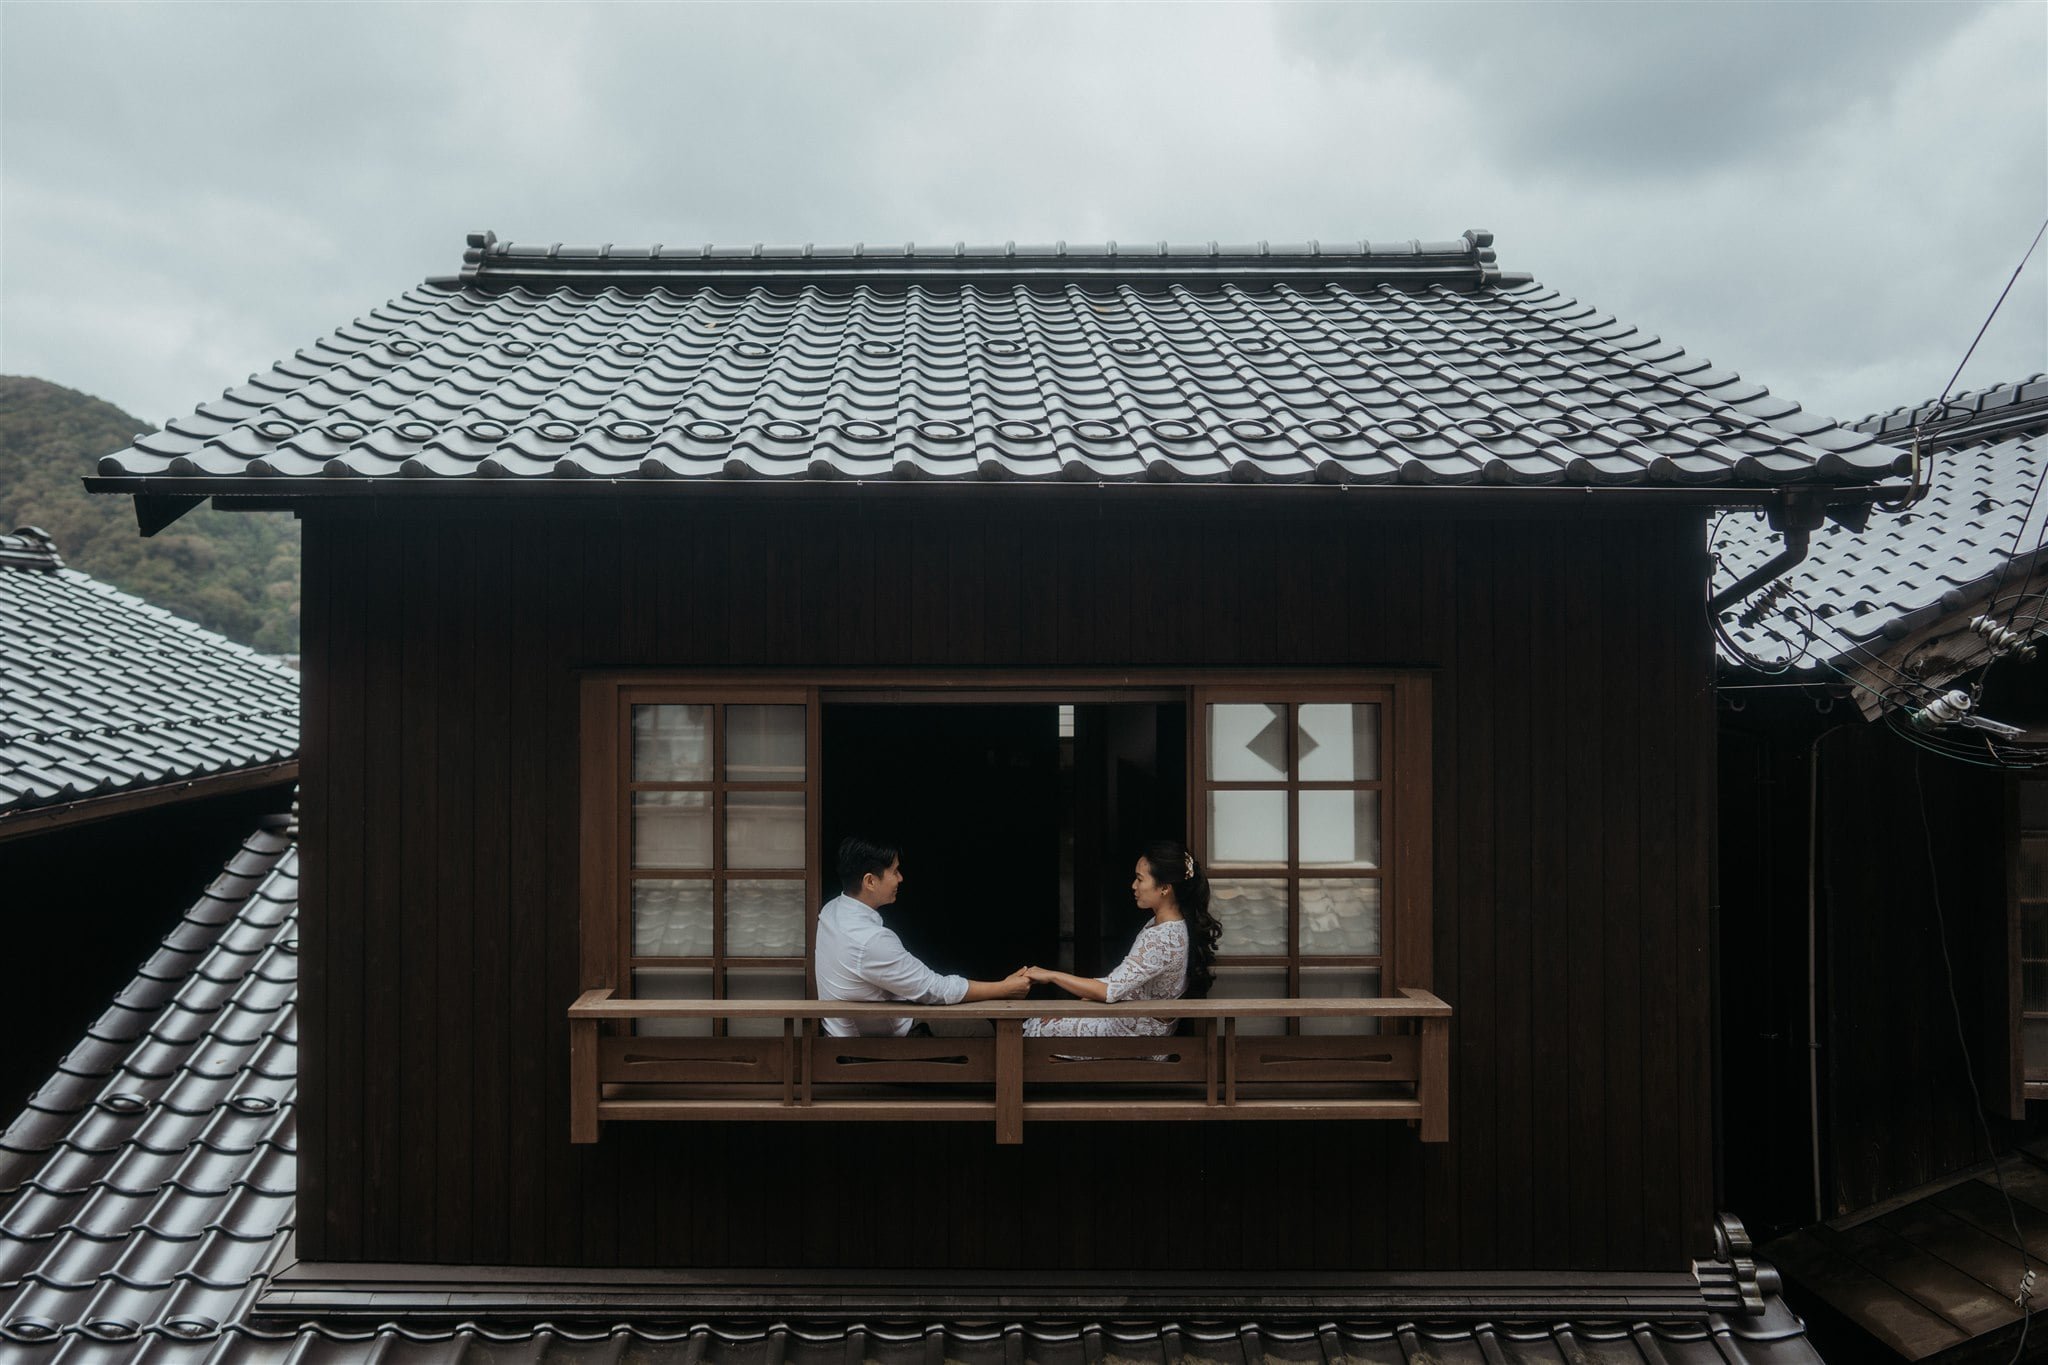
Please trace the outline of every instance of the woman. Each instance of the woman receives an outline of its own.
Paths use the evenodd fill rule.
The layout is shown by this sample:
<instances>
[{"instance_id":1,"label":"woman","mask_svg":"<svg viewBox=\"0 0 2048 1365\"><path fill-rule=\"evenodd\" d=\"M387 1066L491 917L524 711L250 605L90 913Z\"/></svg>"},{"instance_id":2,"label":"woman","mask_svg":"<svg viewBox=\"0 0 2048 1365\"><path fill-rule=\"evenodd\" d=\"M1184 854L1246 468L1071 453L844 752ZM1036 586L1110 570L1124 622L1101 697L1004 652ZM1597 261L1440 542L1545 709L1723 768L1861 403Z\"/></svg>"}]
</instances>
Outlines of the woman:
<instances>
[{"instance_id":1,"label":"woman","mask_svg":"<svg viewBox=\"0 0 2048 1365\"><path fill-rule=\"evenodd\" d=\"M1136 864L1132 890L1135 903L1152 914L1152 920L1141 929L1124 961L1106 978L1080 977L1035 966L1024 972L1032 981L1049 983L1081 999L1112 1003L1129 1000L1168 1000L1207 992L1221 927L1209 912L1209 885L1200 867L1180 843L1168 840L1148 844ZM1173 1018L1132 1017L1034 1018L1024 1024L1024 1034L1033 1037L1150 1037L1172 1034L1177 1024Z\"/></svg>"}]
</instances>

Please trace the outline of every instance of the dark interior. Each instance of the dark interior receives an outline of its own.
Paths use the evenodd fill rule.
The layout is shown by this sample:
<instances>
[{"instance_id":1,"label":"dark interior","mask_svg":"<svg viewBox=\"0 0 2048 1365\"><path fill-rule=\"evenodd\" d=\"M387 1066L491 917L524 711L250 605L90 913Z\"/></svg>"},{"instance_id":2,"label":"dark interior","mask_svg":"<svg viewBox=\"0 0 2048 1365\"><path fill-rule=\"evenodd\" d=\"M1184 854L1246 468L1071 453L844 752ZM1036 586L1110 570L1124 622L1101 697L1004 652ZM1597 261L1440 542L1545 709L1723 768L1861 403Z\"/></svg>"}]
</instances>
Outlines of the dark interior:
<instances>
[{"instance_id":1,"label":"dark interior","mask_svg":"<svg viewBox=\"0 0 2048 1365\"><path fill-rule=\"evenodd\" d=\"M1183 705L1077 705L1073 740L1060 738L1058 705L946 704L840 704L827 707L823 732L823 864L831 881L837 844L849 832L894 840L903 851L904 888L884 916L910 949L935 969L987 980L1028 964L1064 966L1096 976L1119 963L1143 918L1130 901L1131 867L1145 839L1183 834L1186 773Z\"/></svg>"}]
</instances>

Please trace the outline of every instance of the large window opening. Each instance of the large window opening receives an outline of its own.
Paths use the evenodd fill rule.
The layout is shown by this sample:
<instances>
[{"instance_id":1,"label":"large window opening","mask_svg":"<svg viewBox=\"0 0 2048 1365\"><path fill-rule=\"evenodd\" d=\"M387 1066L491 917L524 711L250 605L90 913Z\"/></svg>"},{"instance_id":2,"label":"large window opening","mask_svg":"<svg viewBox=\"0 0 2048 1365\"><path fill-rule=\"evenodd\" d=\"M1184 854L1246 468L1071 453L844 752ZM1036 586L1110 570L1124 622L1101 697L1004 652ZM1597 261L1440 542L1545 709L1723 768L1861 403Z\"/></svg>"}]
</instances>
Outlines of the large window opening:
<instances>
[{"instance_id":1,"label":"large window opening","mask_svg":"<svg viewBox=\"0 0 2048 1365\"><path fill-rule=\"evenodd\" d=\"M1147 839L1186 836L1186 707L1176 703L838 703L827 697L822 725L823 835L818 855L833 894L831 859L841 837L855 832L892 839L903 848L904 887L884 916L912 952L939 970L990 980L1027 964L1102 976L1119 963L1143 920L1129 893L1133 862Z\"/></svg>"},{"instance_id":2,"label":"large window opening","mask_svg":"<svg viewBox=\"0 0 2048 1365\"><path fill-rule=\"evenodd\" d=\"M587 1142L611 1119L994 1119L998 1142L1020 1141L1024 1119L1406 1118L1443 1141L1450 1006L1429 992L1431 697L1427 676L1166 672L1155 676L1051 674L1042 677L586 675L583 696L581 997L571 1006L572 1136ZM1208 867L1222 936L1209 998L1179 1001L1174 1042L1092 1036L1085 1047L1022 1034L1030 1017L1117 1018L1144 1005L1056 998L938 1006L815 1000L811 958L818 908L836 892L836 843L859 831L900 846L907 881L885 916L916 955L938 970L989 980L1029 963L1103 977L1122 959L1144 918L1130 897L1133 862L1150 839L1183 837ZM919 1019L940 1036L837 1041L819 1034L820 1018L855 1013Z\"/></svg>"}]
</instances>

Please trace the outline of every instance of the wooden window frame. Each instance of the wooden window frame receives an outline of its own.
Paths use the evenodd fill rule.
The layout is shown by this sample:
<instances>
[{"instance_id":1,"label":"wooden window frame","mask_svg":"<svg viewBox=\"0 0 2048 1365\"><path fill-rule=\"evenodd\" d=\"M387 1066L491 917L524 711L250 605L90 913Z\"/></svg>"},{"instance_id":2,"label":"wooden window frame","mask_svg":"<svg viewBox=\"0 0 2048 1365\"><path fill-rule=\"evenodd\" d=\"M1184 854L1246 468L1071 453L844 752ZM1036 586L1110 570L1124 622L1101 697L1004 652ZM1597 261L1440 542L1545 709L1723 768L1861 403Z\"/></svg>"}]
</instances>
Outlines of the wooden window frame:
<instances>
[{"instance_id":1,"label":"wooden window frame","mask_svg":"<svg viewBox=\"0 0 2048 1365\"><path fill-rule=\"evenodd\" d=\"M1308 702L1379 702L1383 710L1379 778L1364 785L1381 789L1381 950L1377 957L1381 998L1432 988L1433 675L1420 670L1171 670L833 671L723 673L703 670L591 671L581 676L580 975L582 990L608 988L621 999L632 995L630 799L631 706L667 702L717 705L711 786L731 786L723 781L724 705L799 703L806 705L806 770L803 784L767 784L806 791L805 944L803 968L806 997L814 995L815 910L823 903L824 868L813 864L822 838L822 710L831 703L1041 703L1171 698L1186 702L1189 743L1185 821L1191 848L1207 866L1207 702L1245 700L1289 703L1289 782L1296 768L1292 706ZM714 918L713 999L727 998L722 926ZM1299 947L1289 895L1289 994L1298 995ZM1350 955L1308 958L1308 965L1339 968L1365 960ZM713 837L722 848L724 825L714 802ZM784 959L746 959L787 972ZM1290 841L1298 840L1298 821L1290 818ZM1309 783L1308 787L1362 785Z\"/></svg>"}]
</instances>

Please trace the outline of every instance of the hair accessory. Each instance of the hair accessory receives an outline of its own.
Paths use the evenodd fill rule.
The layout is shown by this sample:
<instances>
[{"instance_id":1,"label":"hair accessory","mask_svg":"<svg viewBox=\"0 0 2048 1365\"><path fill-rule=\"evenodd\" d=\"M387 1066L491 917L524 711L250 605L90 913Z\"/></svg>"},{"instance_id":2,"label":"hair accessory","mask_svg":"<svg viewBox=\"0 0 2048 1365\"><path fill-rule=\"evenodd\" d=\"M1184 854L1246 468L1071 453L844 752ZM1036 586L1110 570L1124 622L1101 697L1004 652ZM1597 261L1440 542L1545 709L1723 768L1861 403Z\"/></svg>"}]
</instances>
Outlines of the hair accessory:
<instances>
[{"instance_id":1,"label":"hair accessory","mask_svg":"<svg viewBox=\"0 0 2048 1365\"><path fill-rule=\"evenodd\" d=\"M1195 863L1191 853L1184 853L1184 879L1190 880L1194 877Z\"/></svg>"}]
</instances>

